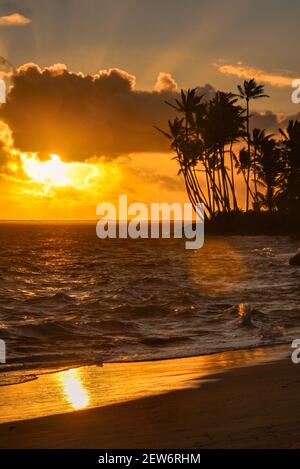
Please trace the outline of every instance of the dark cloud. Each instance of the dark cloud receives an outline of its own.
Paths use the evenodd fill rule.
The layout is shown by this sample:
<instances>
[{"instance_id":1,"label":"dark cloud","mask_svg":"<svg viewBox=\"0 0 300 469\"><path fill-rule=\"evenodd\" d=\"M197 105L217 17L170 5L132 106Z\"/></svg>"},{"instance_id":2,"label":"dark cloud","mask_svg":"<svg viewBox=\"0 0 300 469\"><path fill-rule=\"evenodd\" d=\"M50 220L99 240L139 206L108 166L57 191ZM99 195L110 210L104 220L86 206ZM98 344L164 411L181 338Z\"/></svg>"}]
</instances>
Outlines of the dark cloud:
<instances>
[{"instance_id":1,"label":"dark cloud","mask_svg":"<svg viewBox=\"0 0 300 469\"><path fill-rule=\"evenodd\" d=\"M300 121L300 112L297 113L297 114L290 116L287 117L280 121L279 126L279 127L283 129L283 130L287 128L288 125L290 120L296 120Z\"/></svg>"},{"instance_id":2,"label":"dark cloud","mask_svg":"<svg viewBox=\"0 0 300 469\"><path fill-rule=\"evenodd\" d=\"M289 117L284 117L281 115L276 114L271 111L267 111L263 113L253 112L251 120L251 127L252 129L256 127L262 129L264 129L276 135L279 133L279 128L285 129L288 126L289 120L300 120L300 112L294 115L288 116Z\"/></svg>"},{"instance_id":3,"label":"dark cloud","mask_svg":"<svg viewBox=\"0 0 300 469\"><path fill-rule=\"evenodd\" d=\"M251 125L252 129L255 128L265 129L270 130L277 130L279 124L278 117L278 116L271 111L267 111L263 113L254 112L252 115L251 121Z\"/></svg>"},{"instance_id":4,"label":"dark cloud","mask_svg":"<svg viewBox=\"0 0 300 469\"><path fill-rule=\"evenodd\" d=\"M11 14L17 12L19 12L24 15L31 13L31 9L27 6L25 7L23 3L20 1L3 1L1 2L0 3L0 11L1 15L8 14L6 15Z\"/></svg>"},{"instance_id":5,"label":"dark cloud","mask_svg":"<svg viewBox=\"0 0 300 469\"><path fill-rule=\"evenodd\" d=\"M136 80L134 76L119 69L111 69L92 76L69 72L64 64L58 64L42 69L35 64L26 64L15 71L14 84L6 105L0 109L0 118L11 127L16 146L23 151L39 152L41 154L58 153L66 160L84 160L94 155L112 158L117 155L138 152L166 152L169 148L169 141L154 129L154 125L163 128L167 128L167 120L174 117L175 111L165 104L165 100L172 101L178 97L175 80L165 72L160 74L153 91L143 91L136 88ZM263 113L254 112L251 121L252 127L259 127L274 132L285 123L279 123L279 117L271 111ZM214 88L209 85L199 88L199 93L205 95L207 100L213 96Z\"/></svg>"},{"instance_id":6,"label":"dark cloud","mask_svg":"<svg viewBox=\"0 0 300 469\"><path fill-rule=\"evenodd\" d=\"M119 69L104 71L92 76L69 72L64 65L58 64L41 70L36 64L26 64L17 70L14 80L14 87L11 92L7 104L0 110L0 116L12 129L16 146L25 151L33 151L43 153L60 153L65 159L78 160L86 159L92 155L107 155L126 154L134 152L159 152L168 150L169 142L154 129L154 125L165 128L168 119L174 117L174 111L165 104L166 100L174 100L177 96L177 92L172 90L150 91L136 90L135 77ZM213 89L207 84L200 92L211 96Z\"/></svg>"}]
</instances>

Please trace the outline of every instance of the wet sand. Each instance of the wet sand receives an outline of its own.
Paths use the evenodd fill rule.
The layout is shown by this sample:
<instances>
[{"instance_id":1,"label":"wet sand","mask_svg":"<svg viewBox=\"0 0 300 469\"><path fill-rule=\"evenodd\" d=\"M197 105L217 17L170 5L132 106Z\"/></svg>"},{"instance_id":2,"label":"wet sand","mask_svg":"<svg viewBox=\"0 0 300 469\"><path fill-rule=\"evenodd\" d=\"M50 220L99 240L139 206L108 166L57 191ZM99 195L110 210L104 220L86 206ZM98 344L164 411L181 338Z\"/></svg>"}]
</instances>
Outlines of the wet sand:
<instances>
[{"instance_id":1,"label":"wet sand","mask_svg":"<svg viewBox=\"0 0 300 469\"><path fill-rule=\"evenodd\" d=\"M233 369L225 373L212 375L208 373L208 380L200 381L188 374L187 385L178 390L167 389L161 395L147 395L139 399L132 396L132 400L90 409L10 423L0 424L0 448L7 448L295 448L300 447L300 366L293 365L289 357L275 362ZM181 360L173 360L173 374L176 367L178 378L184 372ZM84 404L83 397L77 390L77 404ZM34 383L28 383L16 387L29 386ZM147 363L142 363L140 367L147 367Z\"/></svg>"}]
</instances>

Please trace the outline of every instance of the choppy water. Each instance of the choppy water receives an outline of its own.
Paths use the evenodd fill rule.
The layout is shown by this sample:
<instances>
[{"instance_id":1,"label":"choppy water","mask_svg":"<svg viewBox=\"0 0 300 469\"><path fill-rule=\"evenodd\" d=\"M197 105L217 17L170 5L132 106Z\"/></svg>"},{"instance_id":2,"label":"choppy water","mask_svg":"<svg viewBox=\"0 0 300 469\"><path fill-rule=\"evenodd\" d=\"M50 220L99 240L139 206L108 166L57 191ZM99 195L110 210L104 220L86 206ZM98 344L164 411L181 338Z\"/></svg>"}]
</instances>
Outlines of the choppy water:
<instances>
[{"instance_id":1,"label":"choppy water","mask_svg":"<svg viewBox=\"0 0 300 469\"><path fill-rule=\"evenodd\" d=\"M100 240L96 237L94 225L0 225L0 339L6 340L8 364L0 368L4 370L22 368L43 367L106 361L150 359L206 354L224 350L273 344L300 337L300 306L299 301L300 269L289 266L288 260L298 249L300 242L287 237L207 237L205 247L198 251L186 251L182 240Z\"/></svg>"}]
</instances>

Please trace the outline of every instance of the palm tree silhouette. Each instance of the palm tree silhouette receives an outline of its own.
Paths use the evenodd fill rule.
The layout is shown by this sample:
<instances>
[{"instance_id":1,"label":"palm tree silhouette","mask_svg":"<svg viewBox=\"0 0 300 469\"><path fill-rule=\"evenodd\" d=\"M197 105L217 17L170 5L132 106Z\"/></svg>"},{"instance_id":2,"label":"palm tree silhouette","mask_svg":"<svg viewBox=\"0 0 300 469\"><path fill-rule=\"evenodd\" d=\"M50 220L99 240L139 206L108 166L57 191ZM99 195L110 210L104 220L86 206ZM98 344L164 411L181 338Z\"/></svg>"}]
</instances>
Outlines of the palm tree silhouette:
<instances>
[{"instance_id":1,"label":"palm tree silhouette","mask_svg":"<svg viewBox=\"0 0 300 469\"><path fill-rule=\"evenodd\" d=\"M248 153L247 149L243 148L239 151L238 156L234 155L235 166L237 170L237 175L242 174L245 184L246 189L250 194L253 199L253 201L255 197L250 186L250 181L248 181L247 176L249 168L250 162Z\"/></svg>"},{"instance_id":2,"label":"palm tree silhouette","mask_svg":"<svg viewBox=\"0 0 300 469\"><path fill-rule=\"evenodd\" d=\"M171 148L176 154L175 158L178 162L180 167L179 173L183 175L190 200L194 206L199 202L204 203L207 215L211 217L215 212L238 210L238 205L235 190L232 147L234 143L245 134L243 110L241 106L237 105L237 97L231 93L218 92L207 104L203 100L203 96L199 96L196 89L181 92L180 99L176 99L174 103L166 103L185 117L176 118L173 122L169 121L169 133L159 129L171 142ZM201 180L202 173L205 178L205 189ZM231 169L226 166L229 160Z\"/></svg>"},{"instance_id":3,"label":"palm tree silhouette","mask_svg":"<svg viewBox=\"0 0 300 469\"><path fill-rule=\"evenodd\" d=\"M180 112L184 112L185 116L180 119L177 117L172 121L168 120L169 132L165 132L157 127L154 127L158 130L170 140L171 140L171 149L175 152L176 156L174 158L178 163L180 168L178 172L179 175L183 175L186 189L190 201L196 211L197 204L202 203L204 206L206 211L206 215L212 216L211 203L207 200L207 196L209 193L209 187L206 194L199 183L196 172L196 167L199 161L203 161L203 145L200 139L196 140L192 138L191 117L189 112L178 100L178 107L176 107ZM185 95L183 92L182 94L185 99ZM184 104L187 102L184 98Z\"/></svg>"},{"instance_id":4,"label":"palm tree silhouette","mask_svg":"<svg viewBox=\"0 0 300 469\"><path fill-rule=\"evenodd\" d=\"M264 85L258 85L255 79L253 79L244 81L243 86L239 85L237 86L239 93L236 95L241 99L246 100L246 115L247 135L248 155L249 161L251 158L251 147L250 124L250 101L269 97L268 95L264 94ZM250 210L249 209L249 200L250 190L249 192L250 183L251 165L249 164L247 172L247 180L246 203L246 211Z\"/></svg>"},{"instance_id":5,"label":"palm tree silhouette","mask_svg":"<svg viewBox=\"0 0 300 469\"><path fill-rule=\"evenodd\" d=\"M265 130L257 129L259 128L254 128L252 134L252 140L253 152L251 156L251 161L250 163L253 170L254 192L254 198L253 196L254 203L253 205L255 210L260 210L261 204L259 203L258 188L260 184L258 173L258 166L260 161L261 155L261 149L263 148L265 141L273 137L273 135L267 136Z\"/></svg>"},{"instance_id":6,"label":"palm tree silhouette","mask_svg":"<svg viewBox=\"0 0 300 469\"><path fill-rule=\"evenodd\" d=\"M282 161L282 154L281 150L273 136L274 135L266 135L265 130L254 129L253 133L255 149L255 161L256 185L255 202L259 207L266 208L271 212L275 210L277 206L277 200L280 195L281 191L282 172L283 168ZM256 189L258 185L265 188L265 192L263 194Z\"/></svg>"},{"instance_id":7,"label":"palm tree silhouette","mask_svg":"<svg viewBox=\"0 0 300 469\"><path fill-rule=\"evenodd\" d=\"M168 132L157 128L170 142L170 146L179 165L179 174L183 176L188 196L195 210L198 203L204 204L206 217L211 218L220 214L230 215L232 211L237 212L241 211L238 204L235 180L240 174L244 181L247 194L246 212L249 212L249 197L253 199L253 205L256 210L281 211L295 211L300 209L300 121L290 121L286 130L280 129L281 141L272 135L267 135L265 130L255 128L250 135L250 100L266 97L263 85L257 85L254 79L244 82L244 87L239 86L239 95L219 91L208 101L198 94L197 89L183 90L174 103L166 103L178 112L180 116L168 121ZM246 110L238 104L238 98L245 98L247 105ZM246 138L248 147L240 149L239 145Z\"/></svg>"},{"instance_id":8,"label":"palm tree silhouette","mask_svg":"<svg viewBox=\"0 0 300 469\"><path fill-rule=\"evenodd\" d=\"M235 95L231 93L217 92L214 98L211 99L208 105L203 131L206 144L214 156L214 159L217 164L216 167L219 183L219 190L221 194L225 211L230 212L232 204L234 211L238 209L234 185L232 146L234 142L244 135L244 124L243 109L237 105L237 99ZM228 153L229 146L231 170L229 174L226 164L226 153Z\"/></svg>"},{"instance_id":9,"label":"palm tree silhouette","mask_svg":"<svg viewBox=\"0 0 300 469\"><path fill-rule=\"evenodd\" d=\"M284 185L285 183L284 205L289 209L297 211L300 207L300 121L296 120L294 121L290 120L286 130L279 129L280 133L283 138L281 144L283 149L285 160L285 176Z\"/></svg>"}]
</instances>

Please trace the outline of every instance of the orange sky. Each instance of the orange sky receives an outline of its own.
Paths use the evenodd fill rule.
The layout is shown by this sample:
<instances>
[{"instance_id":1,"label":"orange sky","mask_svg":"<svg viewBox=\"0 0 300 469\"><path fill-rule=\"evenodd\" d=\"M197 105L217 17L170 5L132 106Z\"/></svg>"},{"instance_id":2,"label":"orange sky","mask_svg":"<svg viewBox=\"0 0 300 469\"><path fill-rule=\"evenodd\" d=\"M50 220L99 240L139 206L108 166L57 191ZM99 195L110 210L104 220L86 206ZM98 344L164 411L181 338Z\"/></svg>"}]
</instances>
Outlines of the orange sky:
<instances>
[{"instance_id":1,"label":"orange sky","mask_svg":"<svg viewBox=\"0 0 300 469\"><path fill-rule=\"evenodd\" d=\"M129 202L183 202L187 200L183 182L177 175L178 168L168 152L168 142L153 129L154 124L164 128L173 114L164 101L174 99L176 90L199 86L207 95L214 90L235 91L238 83L253 77L265 83L271 99L255 101L255 126L273 131L278 129L278 120L298 115L299 107L291 102L291 80L300 77L300 70L295 61L299 47L298 35L299 1L292 0L293 8L282 8L282 0L235 0L187 1L128 0L105 2L97 0L23 0L19 3L6 2L0 8L0 55L9 60L17 71L14 90L8 106L0 111L0 119L6 122L12 131L2 126L2 145L0 149L0 219L94 219L99 202L115 202L119 194L128 193Z\"/></svg>"},{"instance_id":2,"label":"orange sky","mask_svg":"<svg viewBox=\"0 0 300 469\"><path fill-rule=\"evenodd\" d=\"M152 202L183 202L187 201L183 183L177 175L178 169L176 163L171 159L172 155L165 153L141 153L122 156L112 161L106 159L91 158L83 162L64 162L59 155L50 155L41 159L38 154L30 153L23 153L14 147L10 130L3 125L0 135L5 143L4 150L9 156L8 169L1 174L0 184L1 188L0 211L1 219L20 220L32 219L37 220L89 220L96 219L96 206L102 202L111 202L117 204L119 194L128 194L129 203L138 201L148 204Z\"/></svg>"},{"instance_id":3,"label":"orange sky","mask_svg":"<svg viewBox=\"0 0 300 469\"><path fill-rule=\"evenodd\" d=\"M0 204L0 219L5 220L97 220L96 210L99 203L108 202L113 203L118 207L119 195L126 194L128 198L128 205L135 202L142 202L150 206L152 202L183 203L188 202L182 177L178 175L178 167L171 153L134 153L111 160L104 158L92 157L83 162L73 161L65 162L58 154L51 154L42 158L37 153L23 152L15 148L10 129L6 125L0 124L0 138L4 144L1 152L7 155L6 169L1 173L0 180L1 193ZM236 181L239 196L243 201L244 195L243 190L238 188L243 186L240 176Z\"/></svg>"}]
</instances>

